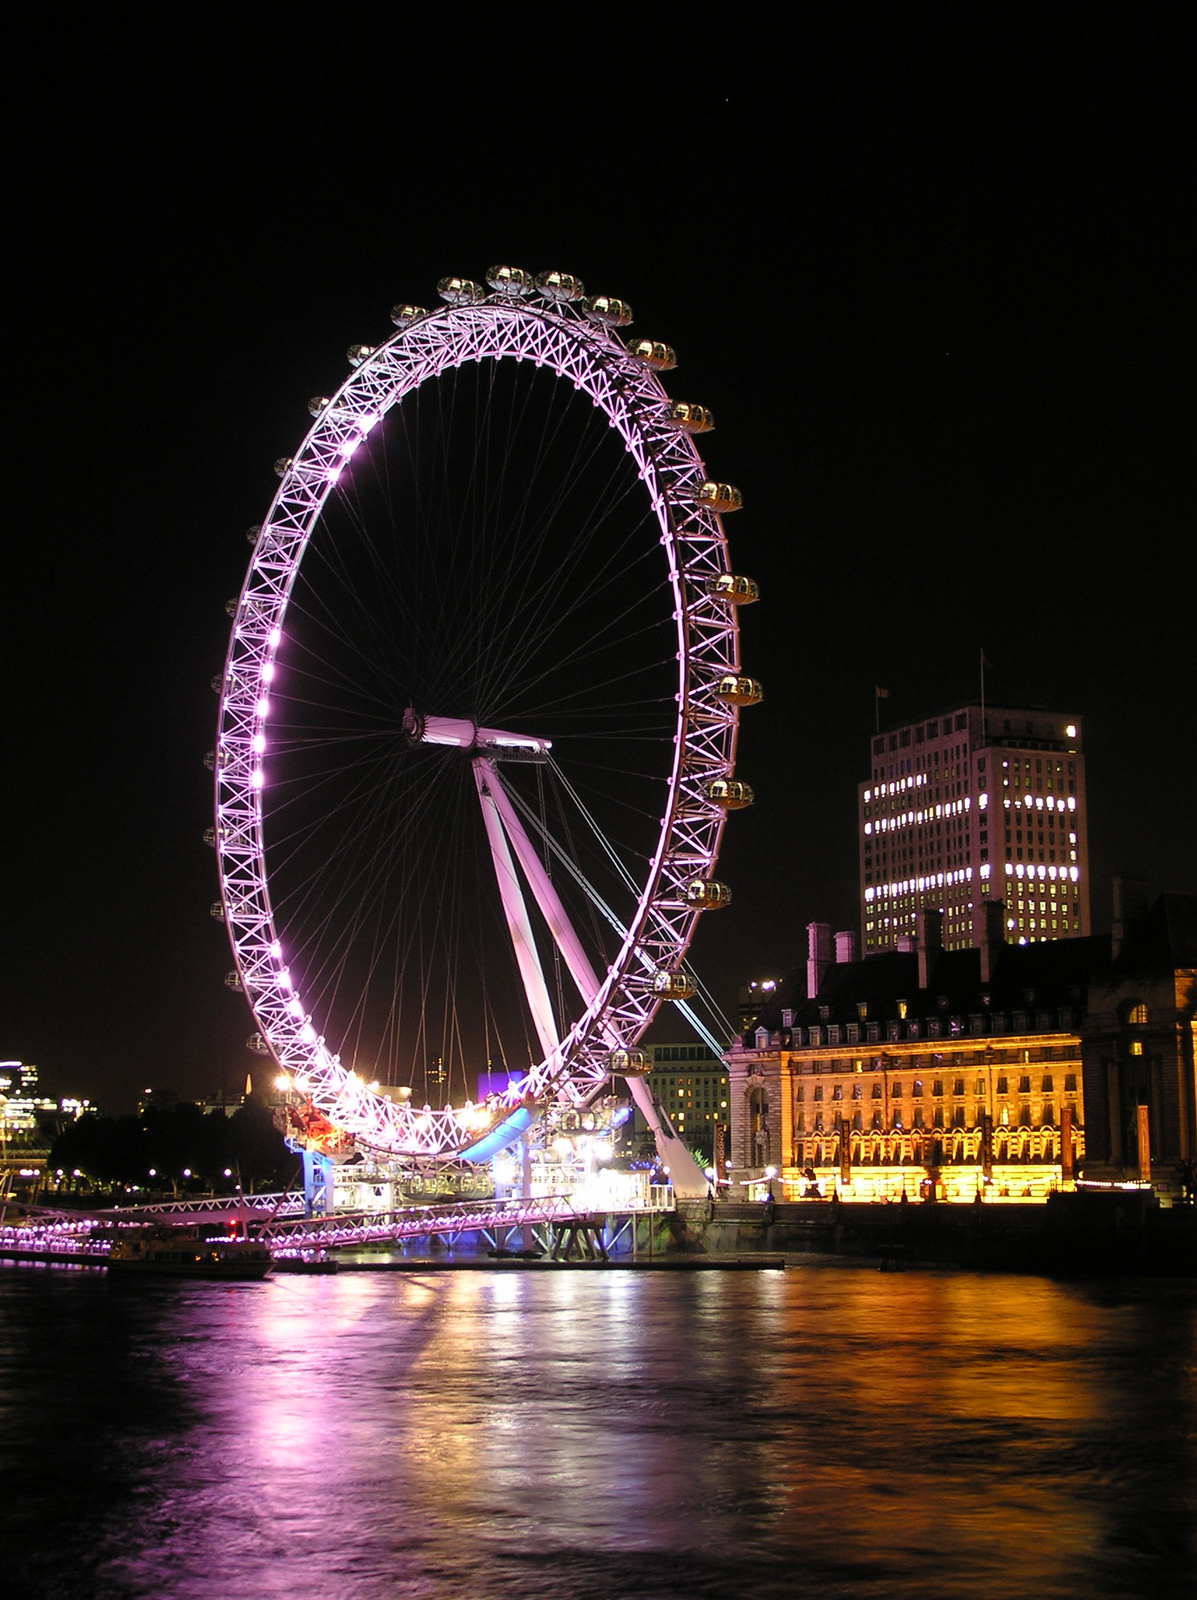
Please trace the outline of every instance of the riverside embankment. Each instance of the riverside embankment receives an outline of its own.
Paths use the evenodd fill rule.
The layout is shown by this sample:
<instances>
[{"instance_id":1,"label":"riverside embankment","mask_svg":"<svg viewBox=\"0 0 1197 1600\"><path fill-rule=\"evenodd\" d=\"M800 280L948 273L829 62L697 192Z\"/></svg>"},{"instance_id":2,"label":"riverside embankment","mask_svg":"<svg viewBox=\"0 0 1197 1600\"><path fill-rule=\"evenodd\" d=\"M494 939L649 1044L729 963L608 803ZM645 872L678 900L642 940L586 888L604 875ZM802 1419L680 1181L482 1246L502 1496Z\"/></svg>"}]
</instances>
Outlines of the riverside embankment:
<instances>
[{"instance_id":1,"label":"riverside embankment","mask_svg":"<svg viewBox=\"0 0 1197 1600\"><path fill-rule=\"evenodd\" d=\"M1053 1195L1040 1204L953 1205L941 1203L871 1204L831 1201L784 1203L682 1203L675 1214L661 1221L655 1243L659 1248L716 1254L823 1254L876 1260L882 1267L927 1264L1059 1274L1146 1274L1164 1276L1197 1276L1197 1206L1164 1208L1143 1192L1078 1192Z\"/></svg>"}]
</instances>

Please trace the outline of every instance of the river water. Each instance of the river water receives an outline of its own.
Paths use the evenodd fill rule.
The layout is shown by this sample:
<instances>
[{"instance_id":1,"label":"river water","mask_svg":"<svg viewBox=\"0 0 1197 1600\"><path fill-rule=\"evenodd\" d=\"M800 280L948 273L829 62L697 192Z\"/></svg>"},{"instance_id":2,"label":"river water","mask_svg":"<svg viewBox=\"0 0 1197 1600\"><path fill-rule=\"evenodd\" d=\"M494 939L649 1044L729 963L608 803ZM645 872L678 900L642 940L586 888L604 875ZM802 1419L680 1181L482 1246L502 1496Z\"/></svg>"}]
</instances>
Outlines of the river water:
<instances>
[{"instance_id":1,"label":"river water","mask_svg":"<svg viewBox=\"0 0 1197 1600\"><path fill-rule=\"evenodd\" d=\"M108 1282L99 1272L0 1267L0 1518L7 1593L80 1599L311 1596L326 1600L426 1597L688 1600L710 1596L1159 1597L1197 1593L1197 1284L1060 1284L1041 1279L821 1265L776 1272L365 1272L237 1285Z\"/></svg>"}]
</instances>

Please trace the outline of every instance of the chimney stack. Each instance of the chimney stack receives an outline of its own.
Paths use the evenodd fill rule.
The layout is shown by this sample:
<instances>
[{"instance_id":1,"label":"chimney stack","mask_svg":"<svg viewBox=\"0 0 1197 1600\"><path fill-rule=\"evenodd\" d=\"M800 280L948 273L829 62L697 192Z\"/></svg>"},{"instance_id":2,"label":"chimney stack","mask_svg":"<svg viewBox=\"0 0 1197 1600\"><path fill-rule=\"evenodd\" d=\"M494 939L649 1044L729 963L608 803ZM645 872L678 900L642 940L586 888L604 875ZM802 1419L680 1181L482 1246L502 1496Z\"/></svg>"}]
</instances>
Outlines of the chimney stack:
<instances>
[{"instance_id":1,"label":"chimney stack","mask_svg":"<svg viewBox=\"0 0 1197 1600\"><path fill-rule=\"evenodd\" d=\"M1113 880L1112 956L1117 957L1120 953L1131 925L1145 915L1148 909L1148 886L1145 880L1116 874Z\"/></svg>"},{"instance_id":2,"label":"chimney stack","mask_svg":"<svg viewBox=\"0 0 1197 1600\"><path fill-rule=\"evenodd\" d=\"M831 924L812 922L807 925L808 939L807 984L807 999L813 999L817 996L824 973L831 964Z\"/></svg>"},{"instance_id":3,"label":"chimney stack","mask_svg":"<svg viewBox=\"0 0 1197 1600\"><path fill-rule=\"evenodd\" d=\"M942 911L924 908L916 913L916 934L918 961L918 980L920 989L925 990L930 987L930 980L942 948Z\"/></svg>"},{"instance_id":4,"label":"chimney stack","mask_svg":"<svg viewBox=\"0 0 1197 1600\"><path fill-rule=\"evenodd\" d=\"M853 930L837 931L834 937L835 945L835 960L837 964L853 963L859 961L859 952L858 935Z\"/></svg>"},{"instance_id":5,"label":"chimney stack","mask_svg":"<svg viewBox=\"0 0 1197 1600\"><path fill-rule=\"evenodd\" d=\"M1005 906L1003 901L986 901L983 906L984 919L980 949L981 982L988 985L992 980L1000 952L1006 941Z\"/></svg>"}]
</instances>

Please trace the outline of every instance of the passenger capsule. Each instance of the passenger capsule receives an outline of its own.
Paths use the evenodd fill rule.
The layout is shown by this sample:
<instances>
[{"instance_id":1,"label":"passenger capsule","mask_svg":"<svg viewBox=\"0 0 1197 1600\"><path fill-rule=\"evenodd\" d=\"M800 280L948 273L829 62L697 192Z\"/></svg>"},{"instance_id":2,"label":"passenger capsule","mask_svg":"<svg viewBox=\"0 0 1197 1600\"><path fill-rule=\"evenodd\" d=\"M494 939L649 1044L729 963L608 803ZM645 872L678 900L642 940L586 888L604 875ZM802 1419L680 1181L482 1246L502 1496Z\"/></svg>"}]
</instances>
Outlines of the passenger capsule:
<instances>
[{"instance_id":1,"label":"passenger capsule","mask_svg":"<svg viewBox=\"0 0 1197 1600\"><path fill-rule=\"evenodd\" d=\"M234 598L226 601L225 608L226 614L231 617L235 617L237 613L239 603L238 599Z\"/></svg>"},{"instance_id":2,"label":"passenger capsule","mask_svg":"<svg viewBox=\"0 0 1197 1600\"><path fill-rule=\"evenodd\" d=\"M307 409L310 415L314 417L318 416L327 408L330 403L329 397L325 396L314 396L308 402Z\"/></svg>"},{"instance_id":3,"label":"passenger capsule","mask_svg":"<svg viewBox=\"0 0 1197 1600\"><path fill-rule=\"evenodd\" d=\"M393 324L400 329L405 329L421 318L428 314L426 308L410 304L397 304L391 308L390 317Z\"/></svg>"},{"instance_id":4,"label":"passenger capsule","mask_svg":"<svg viewBox=\"0 0 1197 1600\"><path fill-rule=\"evenodd\" d=\"M256 524L247 529L246 536L248 542L255 546L262 531L262 524Z\"/></svg>"},{"instance_id":5,"label":"passenger capsule","mask_svg":"<svg viewBox=\"0 0 1197 1600\"><path fill-rule=\"evenodd\" d=\"M733 485L708 480L700 484L696 497L699 504L705 506L721 514L727 514L741 509L743 504L741 492Z\"/></svg>"},{"instance_id":6,"label":"passenger capsule","mask_svg":"<svg viewBox=\"0 0 1197 1600\"><path fill-rule=\"evenodd\" d=\"M669 344L642 338L629 340L626 345L629 354L644 363L654 371L671 371L677 367L677 356L675 351Z\"/></svg>"},{"instance_id":7,"label":"passenger capsule","mask_svg":"<svg viewBox=\"0 0 1197 1600\"><path fill-rule=\"evenodd\" d=\"M723 908L731 903L732 893L729 886L714 880L695 879L687 884L685 894L686 903L689 907L705 910Z\"/></svg>"},{"instance_id":8,"label":"passenger capsule","mask_svg":"<svg viewBox=\"0 0 1197 1600\"><path fill-rule=\"evenodd\" d=\"M759 598L759 586L753 579L729 573L722 573L707 579L705 587L708 594L715 598L723 599L735 606L756 602Z\"/></svg>"},{"instance_id":9,"label":"passenger capsule","mask_svg":"<svg viewBox=\"0 0 1197 1600\"><path fill-rule=\"evenodd\" d=\"M571 274L557 271L543 271L536 276L535 283L536 291L544 298L558 303L575 302L582 299L585 292L582 280Z\"/></svg>"},{"instance_id":10,"label":"passenger capsule","mask_svg":"<svg viewBox=\"0 0 1197 1600\"><path fill-rule=\"evenodd\" d=\"M713 431L715 425L713 413L706 407L692 403L680 401L675 401L670 404L667 414L670 421L687 433L695 434Z\"/></svg>"},{"instance_id":11,"label":"passenger capsule","mask_svg":"<svg viewBox=\"0 0 1197 1600\"><path fill-rule=\"evenodd\" d=\"M239 973L235 971L225 974L224 982L226 987L235 992L242 992L242 985Z\"/></svg>"},{"instance_id":12,"label":"passenger capsule","mask_svg":"<svg viewBox=\"0 0 1197 1600\"><path fill-rule=\"evenodd\" d=\"M722 677L717 681L714 691L716 699L727 705L745 706L759 704L763 698L763 690L760 682L750 677L729 674Z\"/></svg>"},{"instance_id":13,"label":"passenger capsule","mask_svg":"<svg viewBox=\"0 0 1197 1600\"><path fill-rule=\"evenodd\" d=\"M218 674L213 676L210 680L210 687L214 693L221 694L224 681L222 676Z\"/></svg>"},{"instance_id":14,"label":"passenger capsule","mask_svg":"<svg viewBox=\"0 0 1197 1600\"><path fill-rule=\"evenodd\" d=\"M219 902L213 902L209 908L210 916L215 920L223 921L225 914L223 903Z\"/></svg>"},{"instance_id":15,"label":"passenger capsule","mask_svg":"<svg viewBox=\"0 0 1197 1600\"><path fill-rule=\"evenodd\" d=\"M215 751L208 751L203 758L203 763L206 768L211 771L215 771L216 761L216 755Z\"/></svg>"},{"instance_id":16,"label":"passenger capsule","mask_svg":"<svg viewBox=\"0 0 1197 1600\"><path fill-rule=\"evenodd\" d=\"M496 292L506 296L516 297L528 295L534 291L535 286L533 275L522 268L498 265L488 268L486 275L486 283Z\"/></svg>"},{"instance_id":17,"label":"passenger capsule","mask_svg":"<svg viewBox=\"0 0 1197 1600\"><path fill-rule=\"evenodd\" d=\"M274 462L273 469L275 473L279 478L284 478L293 466L293 458L287 457L280 457Z\"/></svg>"},{"instance_id":18,"label":"passenger capsule","mask_svg":"<svg viewBox=\"0 0 1197 1600\"><path fill-rule=\"evenodd\" d=\"M706 784L704 791L707 799L713 804L726 811L745 809L754 803L754 792L751 786L739 780L725 779L718 779Z\"/></svg>"},{"instance_id":19,"label":"passenger capsule","mask_svg":"<svg viewBox=\"0 0 1197 1600\"><path fill-rule=\"evenodd\" d=\"M352 344L347 351L347 358L350 365L355 368L360 367L374 352L375 347L364 344Z\"/></svg>"},{"instance_id":20,"label":"passenger capsule","mask_svg":"<svg viewBox=\"0 0 1197 1600\"><path fill-rule=\"evenodd\" d=\"M661 999L676 1001L692 998L697 992L696 982L689 975L682 972L673 973L662 971L655 975L652 985L653 994Z\"/></svg>"},{"instance_id":21,"label":"passenger capsule","mask_svg":"<svg viewBox=\"0 0 1197 1600\"><path fill-rule=\"evenodd\" d=\"M607 1059L608 1070L612 1075L627 1078L646 1076L653 1068L653 1058L651 1052L639 1049L618 1049L611 1051Z\"/></svg>"},{"instance_id":22,"label":"passenger capsule","mask_svg":"<svg viewBox=\"0 0 1197 1600\"><path fill-rule=\"evenodd\" d=\"M265 1056L271 1053L268 1045L260 1032L256 1032L249 1037L246 1042L246 1049L255 1054Z\"/></svg>"},{"instance_id":23,"label":"passenger capsule","mask_svg":"<svg viewBox=\"0 0 1197 1600\"><path fill-rule=\"evenodd\" d=\"M203 842L207 845L214 848L216 843L216 832L215 828L210 826L204 830L203 838Z\"/></svg>"},{"instance_id":24,"label":"passenger capsule","mask_svg":"<svg viewBox=\"0 0 1197 1600\"><path fill-rule=\"evenodd\" d=\"M470 306L479 302L485 298L486 292L482 286L473 281L455 277L446 277L439 281L437 287L438 295L451 306L460 307Z\"/></svg>"},{"instance_id":25,"label":"passenger capsule","mask_svg":"<svg viewBox=\"0 0 1197 1600\"><path fill-rule=\"evenodd\" d=\"M585 300L583 308L585 314L589 319L606 327L620 328L628 326L633 322L632 308L629 303L619 298L594 294Z\"/></svg>"}]
</instances>

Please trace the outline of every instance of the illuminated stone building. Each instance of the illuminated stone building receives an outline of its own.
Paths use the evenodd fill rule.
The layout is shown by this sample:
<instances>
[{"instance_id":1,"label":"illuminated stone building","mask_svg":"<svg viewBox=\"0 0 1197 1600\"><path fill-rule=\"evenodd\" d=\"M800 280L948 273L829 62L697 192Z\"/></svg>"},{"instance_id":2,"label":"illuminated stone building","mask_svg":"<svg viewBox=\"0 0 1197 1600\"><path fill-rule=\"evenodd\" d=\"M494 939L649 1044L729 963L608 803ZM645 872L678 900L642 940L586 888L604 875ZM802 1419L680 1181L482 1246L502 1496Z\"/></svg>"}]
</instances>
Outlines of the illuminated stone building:
<instances>
[{"instance_id":1,"label":"illuminated stone building","mask_svg":"<svg viewBox=\"0 0 1197 1600\"><path fill-rule=\"evenodd\" d=\"M944 948L950 952L982 944L986 902L1005 901L1008 938L1019 943L1088 936L1090 930L1085 779L1080 716L1027 709L968 704L873 736L870 777L857 787L862 949L866 955L896 948L913 938L917 913L924 908L942 910Z\"/></svg>"},{"instance_id":2,"label":"illuminated stone building","mask_svg":"<svg viewBox=\"0 0 1197 1600\"><path fill-rule=\"evenodd\" d=\"M934 1195L951 1201L1040 1199L1049 1189L1070 1182L1085 1148L1080 1030L1090 983L1109 963L1110 939L1087 937L1022 945L1003 942L1003 907L993 901L980 948L943 949L940 912L919 912L916 947L855 959L855 935L837 935L837 960L824 959L823 928L812 924L809 974L797 972L783 981L753 1027L726 1053L731 1104L733 1181L774 1167L785 1199L816 1193L866 1200Z\"/></svg>"},{"instance_id":3,"label":"illuminated stone building","mask_svg":"<svg viewBox=\"0 0 1197 1600\"><path fill-rule=\"evenodd\" d=\"M1165 894L1142 917L1127 917L1123 884L1116 883L1114 958L1108 970L1092 988L1083 1036L1084 1088L1089 1127L1086 1179L1111 1182L1150 1181L1163 1199L1173 1198L1183 1187L1192 1190L1197 1159L1197 1064L1194 1057L1197 1020L1197 895Z\"/></svg>"}]
</instances>

